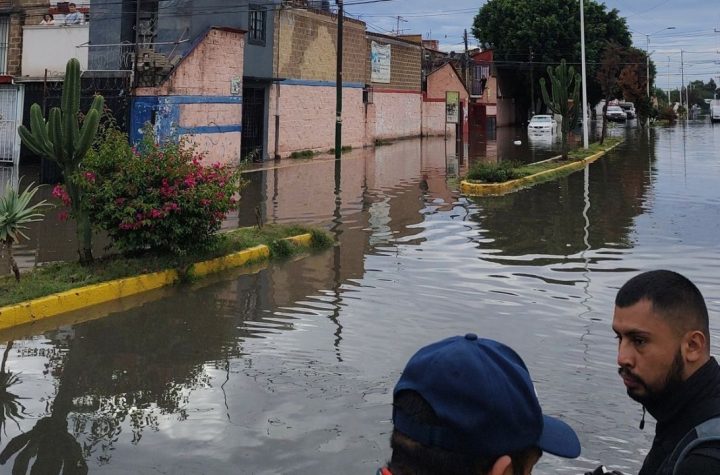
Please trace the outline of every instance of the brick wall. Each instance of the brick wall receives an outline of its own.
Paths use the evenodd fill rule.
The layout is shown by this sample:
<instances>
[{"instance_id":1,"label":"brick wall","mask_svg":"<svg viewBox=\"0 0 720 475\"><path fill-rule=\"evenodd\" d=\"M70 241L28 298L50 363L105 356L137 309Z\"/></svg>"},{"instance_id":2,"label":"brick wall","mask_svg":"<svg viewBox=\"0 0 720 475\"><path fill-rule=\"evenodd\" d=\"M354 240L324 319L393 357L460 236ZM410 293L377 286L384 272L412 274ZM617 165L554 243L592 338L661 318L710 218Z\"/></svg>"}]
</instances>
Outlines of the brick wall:
<instances>
[{"instance_id":1,"label":"brick wall","mask_svg":"<svg viewBox=\"0 0 720 475\"><path fill-rule=\"evenodd\" d=\"M35 0L17 0L14 2L5 2L9 7L14 3L14 7L9 11L10 23L8 42L7 63L6 74L17 76L21 75L23 30L22 32L22 26L27 25L38 25L42 20L43 13L47 13L50 5L49 1ZM0 6L4 6L1 2Z\"/></svg>"},{"instance_id":2,"label":"brick wall","mask_svg":"<svg viewBox=\"0 0 720 475\"><path fill-rule=\"evenodd\" d=\"M337 25L337 17L328 13L299 10L281 10L275 15L276 27L276 36L273 65L278 77L304 80L335 81L336 77ZM365 70L368 55L365 38L365 24L355 20L346 19L344 25L343 45L344 67L344 82L364 83L366 74Z\"/></svg>"},{"instance_id":3,"label":"brick wall","mask_svg":"<svg viewBox=\"0 0 720 475\"><path fill-rule=\"evenodd\" d=\"M377 89L386 89L420 91L421 87L422 49L419 45L394 39L394 38L376 34L367 34L367 46L368 56L366 59L366 83L371 84L371 70L369 58L372 40L382 45L391 44L391 68L390 83L372 83L373 87Z\"/></svg>"}]
</instances>

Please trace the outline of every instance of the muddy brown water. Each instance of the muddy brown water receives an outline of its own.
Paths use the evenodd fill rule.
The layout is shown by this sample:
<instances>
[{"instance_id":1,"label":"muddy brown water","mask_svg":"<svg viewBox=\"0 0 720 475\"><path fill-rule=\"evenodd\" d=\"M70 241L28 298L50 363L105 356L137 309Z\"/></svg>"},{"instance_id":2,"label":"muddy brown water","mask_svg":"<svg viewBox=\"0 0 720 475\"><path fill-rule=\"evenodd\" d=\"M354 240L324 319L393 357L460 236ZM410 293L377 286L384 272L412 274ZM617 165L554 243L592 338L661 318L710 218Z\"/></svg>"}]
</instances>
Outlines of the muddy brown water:
<instances>
[{"instance_id":1,"label":"muddy brown water","mask_svg":"<svg viewBox=\"0 0 720 475\"><path fill-rule=\"evenodd\" d=\"M601 463L634 474L650 446L654 423L639 431L641 408L627 397L615 370L615 342L610 328L613 298L618 287L638 271L663 267L681 271L698 283L710 307L712 336L718 341L720 303L719 232L720 127L699 122L645 133L632 128L614 128L613 133L627 135L625 144L583 172L502 197L471 199L459 195L453 175L475 160L503 159L519 152L511 143L522 131L502 132L470 147L470 158L457 157L443 140L409 141L346 155L338 174L332 159L307 163L284 161L273 169L252 172L242 198L246 206L227 226L254 224L256 204L267 222L308 222L328 227L341 245L299 260L273 264L253 274L236 271L79 313L84 323L4 333L6 351L1 371L18 376L0 400L19 414L5 417L1 446L45 417L67 422L66 434L81 451L90 473L113 474L263 474L372 473L389 457L391 391L406 361L419 347L442 337L470 332L503 341L516 349L529 365L544 411L559 416L577 429L584 449L581 458L571 461L545 455L534 473L581 473ZM557 144L526 143L523 155L551 156ZM25 259L42 259L44 244L36 252L28 245ZM72 244L48 254L73 256ZM67 238L57 230L50 233L56 241ZM9 473L14 457L0 471Z\"/></svg>"}]
</instances>

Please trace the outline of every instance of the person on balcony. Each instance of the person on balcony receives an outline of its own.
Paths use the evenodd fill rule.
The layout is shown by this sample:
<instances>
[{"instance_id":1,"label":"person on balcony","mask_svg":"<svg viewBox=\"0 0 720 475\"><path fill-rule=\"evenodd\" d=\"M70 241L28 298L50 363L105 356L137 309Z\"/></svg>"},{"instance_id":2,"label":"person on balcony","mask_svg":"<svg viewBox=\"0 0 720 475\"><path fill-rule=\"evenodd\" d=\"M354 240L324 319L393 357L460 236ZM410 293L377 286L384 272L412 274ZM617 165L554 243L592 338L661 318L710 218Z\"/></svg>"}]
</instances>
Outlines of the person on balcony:
<instances>
[{"instance_id":1,"label":"person on balcony","mask_svg":"<svg viewBox=\"0 0 720 475\"><path fill-rule=\"evenodd\" d=\"M78 8L75 3L69 3L68 5L69 13L65 17L65 25L79 25L84 24L84 14L76 9Z\"/></svg>"},{"instance_id":2,"label":"person on balcony","mask_svg":"<svg viewBox=\"0 0 720 475\"><path fill-rule=\"evenodd\" d=\"M40 23L40 25L55 25L55 23L53 15L49 13L45 13L47 14L44 14L43 19Z\"/></svg>"}]
</instances>

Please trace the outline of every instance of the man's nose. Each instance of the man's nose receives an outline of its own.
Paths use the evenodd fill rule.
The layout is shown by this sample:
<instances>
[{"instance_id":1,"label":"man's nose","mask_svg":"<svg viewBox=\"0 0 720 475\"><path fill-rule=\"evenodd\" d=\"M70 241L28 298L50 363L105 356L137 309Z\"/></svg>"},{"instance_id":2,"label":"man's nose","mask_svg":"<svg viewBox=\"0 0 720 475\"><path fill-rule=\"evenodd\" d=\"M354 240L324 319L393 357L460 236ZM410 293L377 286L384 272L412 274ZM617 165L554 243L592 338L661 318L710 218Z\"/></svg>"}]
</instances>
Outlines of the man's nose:
<instances>
[{"instance_id":1,"label":"man's nose","mask_svg":"<svg viewBox=\"0 0 720 475\"><path fill-rule=\"evenodd\" d=\"M632 368L634 365L634 354L631 345L625 342L621 341L618 346L617 364L621 367L628 367Z\"/></svg>"}]
</instances>

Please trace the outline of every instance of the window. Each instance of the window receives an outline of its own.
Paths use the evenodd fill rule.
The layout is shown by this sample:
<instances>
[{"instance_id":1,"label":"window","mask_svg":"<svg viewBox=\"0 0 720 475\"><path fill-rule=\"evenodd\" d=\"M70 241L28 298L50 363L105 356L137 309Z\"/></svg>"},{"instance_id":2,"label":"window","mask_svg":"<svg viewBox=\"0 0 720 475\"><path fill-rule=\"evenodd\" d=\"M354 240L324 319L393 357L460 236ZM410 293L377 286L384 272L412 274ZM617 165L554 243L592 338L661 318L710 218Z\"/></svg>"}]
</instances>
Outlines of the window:
<instances>
[{"instance_id":1,"label":"window","mask_svg":"<svg viewBox=\"0 0 720 475\"><path fill-rule=\"evenodd\" d=\"M9 16L0 16L0 74L7 74L8 51L9 49L9 38L10 20Z\"/></svg>"},{"instance_id":2,"label":"window","mask_svg":"<svg viewBox=\"0 0 720 475\"><path fill-rule=\"evenodd\" d=\"M264 6L254 5L250 4L249 7L248 32L248 39L249 43L259 45L265 45L266 41L266 28L267 12Z\"/></svg>"}]
</instances>

